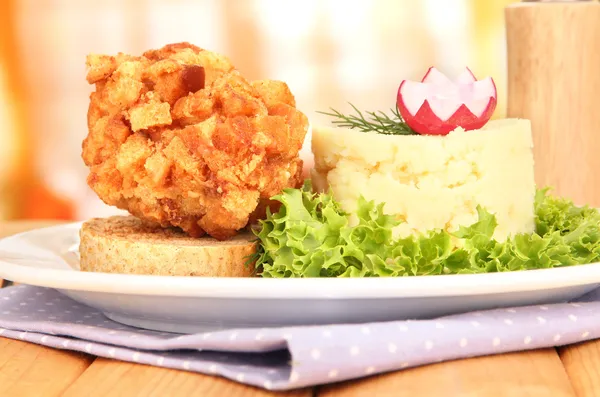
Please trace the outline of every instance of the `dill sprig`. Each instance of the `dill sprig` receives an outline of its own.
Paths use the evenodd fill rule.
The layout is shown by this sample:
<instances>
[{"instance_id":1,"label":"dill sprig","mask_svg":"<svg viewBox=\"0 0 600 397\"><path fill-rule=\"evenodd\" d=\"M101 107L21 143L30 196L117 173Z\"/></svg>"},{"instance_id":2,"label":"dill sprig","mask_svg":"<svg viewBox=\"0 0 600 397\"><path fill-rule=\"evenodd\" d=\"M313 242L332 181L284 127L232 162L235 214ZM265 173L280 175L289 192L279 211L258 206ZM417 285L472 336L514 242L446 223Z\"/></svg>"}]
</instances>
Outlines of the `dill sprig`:
<instances>
[{"instance_id":1,"label":"dill sprig","mask_svg":"<svg viewBox=\"0 0 600 397\"><path fill-rule=\"evenodd\" d=\"M361 112L355 105L349 103L356 113L346 115L330 107L331 112L317 112L334 118L332 123L340 127L355 129L365 132L376 132L380 134L393 135L416 135L417 133L410 128L404 121L397 109L391 109L392 116L390 116L381 111L374 112L370 111Z\"/></svg>"}]
</instances>

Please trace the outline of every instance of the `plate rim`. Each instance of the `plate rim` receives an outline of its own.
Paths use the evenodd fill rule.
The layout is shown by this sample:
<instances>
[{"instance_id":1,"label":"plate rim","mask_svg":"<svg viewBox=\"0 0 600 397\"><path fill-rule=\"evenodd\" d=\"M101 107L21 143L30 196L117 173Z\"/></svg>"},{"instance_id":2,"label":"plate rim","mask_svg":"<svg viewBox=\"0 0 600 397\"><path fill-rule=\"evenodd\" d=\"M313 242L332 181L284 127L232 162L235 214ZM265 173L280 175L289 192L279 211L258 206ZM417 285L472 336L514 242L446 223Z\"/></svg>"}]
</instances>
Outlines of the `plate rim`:
<instances>
[{"instance_id":1,"label":"plate rim","mask_svg":"<svg viewBox=\"0 0 600 397\"><path fill-rule=\"evenodd\" d=\"M40 231L57 231L65 234L68 230L79 231L82 221L28 230L0 239L0 278L20 283L63 290L120 294L225 299L365 299L416 298L452 296L487 295L552 289L596 284L600 284L600 262L566 267L495 273L438 275L382 278L282 278L161 276L83 272L73 269L51 269L13 264L2 258L2 245Z\"/></svg>"}]
</instances>

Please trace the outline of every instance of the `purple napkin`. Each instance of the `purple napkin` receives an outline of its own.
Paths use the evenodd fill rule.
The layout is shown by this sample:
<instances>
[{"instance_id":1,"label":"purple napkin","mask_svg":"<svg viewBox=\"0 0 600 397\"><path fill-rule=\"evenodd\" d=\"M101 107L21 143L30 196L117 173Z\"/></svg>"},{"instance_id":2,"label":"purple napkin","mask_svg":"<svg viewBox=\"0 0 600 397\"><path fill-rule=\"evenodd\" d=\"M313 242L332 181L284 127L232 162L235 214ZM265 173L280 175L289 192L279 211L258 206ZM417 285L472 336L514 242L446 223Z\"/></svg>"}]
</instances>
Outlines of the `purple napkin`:
<instances>
[{"instance_id":1,"label":"purple napkin","mask_svg":"<svg viewBox=\"0 0 600 397\"><path fill-rule=\"evenodd\" d=\"M283 390L334 382L446 360L562 345L600 337L600 290L595 291L572 303L483 311L419 321L401 321L363 324L256 329L240 329L192 335L181 335L139 329L116 323L94 309L76 302L52 289L21 285L0 290L0 335L61 349L80 351L103 357L222 376L243 383L274 390Z\"/></svg>"}]
</instances>

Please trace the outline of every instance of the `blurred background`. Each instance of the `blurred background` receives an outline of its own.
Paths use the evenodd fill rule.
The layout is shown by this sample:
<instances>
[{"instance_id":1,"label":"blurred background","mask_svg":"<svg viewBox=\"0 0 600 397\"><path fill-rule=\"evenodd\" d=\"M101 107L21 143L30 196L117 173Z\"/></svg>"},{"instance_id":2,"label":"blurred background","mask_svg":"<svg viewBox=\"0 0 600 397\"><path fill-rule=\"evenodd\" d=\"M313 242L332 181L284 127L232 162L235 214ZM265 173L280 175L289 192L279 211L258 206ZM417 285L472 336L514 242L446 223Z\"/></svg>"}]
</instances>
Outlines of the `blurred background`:
<instances>
[{"instance_id":1,"label":"blurred background","mask_svg":"<svg viewBox=\"0 0 600 397\"><path fill-rule=\"evenodd\" d=\"M81 159L81 142L87 133L86 114L91 87L85 81L85 54L125 52L135 54L173 42L188 41L201 47L225 54L250 79L267 78L285 80L296 97L298 107L307 114L314 124L329 121L317 112L333 108L348 112L350 102L365 110L388 110L394 106L397 87L403 78L420 78L431 64L451 75L467 64L478 77L493 76L498 87L499 103L494 117L505 116L506 87L504 19L503 8L514 1L506 0L149 0L0 0L0 219L58 219L77 220L119 212L100 202L86 184L87 171ZM309 136L302 155L311 156Z\"/></svg>"}]
</instances>

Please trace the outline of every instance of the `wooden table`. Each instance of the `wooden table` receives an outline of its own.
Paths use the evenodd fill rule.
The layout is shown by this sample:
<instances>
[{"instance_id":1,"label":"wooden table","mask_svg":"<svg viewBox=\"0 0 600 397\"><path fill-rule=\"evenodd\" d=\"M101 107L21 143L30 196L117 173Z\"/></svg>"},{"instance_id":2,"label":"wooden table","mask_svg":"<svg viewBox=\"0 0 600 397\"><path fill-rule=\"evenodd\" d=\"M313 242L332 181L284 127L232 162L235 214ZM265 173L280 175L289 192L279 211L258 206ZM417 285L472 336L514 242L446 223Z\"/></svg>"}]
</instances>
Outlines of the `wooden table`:
<instances>
[{"instance_id":1,"label":"wooden table","mask_svg":"<svg viewBox=\"0 0 600 397\"><path fill-rule=\"evenodd\" d=\"M196 396L287 396L310 397L314 396L341 397L376 396L381 397L459 396L464 397L511 396L559 397L568 396L593 397L600 396L600 341L593 341L558 349L547 349L460 360L415 368L327 386L282 393L269 392L236 383L217 377L110 360L79 353L56 350L28 343L0 337L0 396L38 396L42 397L59 396L77 397L112 396L142 397L159 396L185 397ZM51 224L52 222L14 222L0 224L0 237L29 229Z\"/></svg>"}]
</instances>

